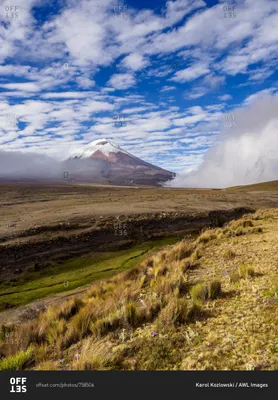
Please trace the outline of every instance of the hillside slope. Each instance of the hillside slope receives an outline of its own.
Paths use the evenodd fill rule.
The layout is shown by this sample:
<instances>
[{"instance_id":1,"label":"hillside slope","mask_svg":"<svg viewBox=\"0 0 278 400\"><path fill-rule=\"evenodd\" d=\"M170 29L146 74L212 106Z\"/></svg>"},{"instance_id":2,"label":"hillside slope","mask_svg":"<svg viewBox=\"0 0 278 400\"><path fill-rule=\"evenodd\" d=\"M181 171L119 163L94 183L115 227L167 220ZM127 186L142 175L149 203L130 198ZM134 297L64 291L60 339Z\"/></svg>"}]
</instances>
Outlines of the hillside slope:
<instances>
[{"instance_id":1,"label":"hillside slope","mask_svg":"<svg viewBox=\"0 0 278 400\"><path fill-rule=\"evenodd\" d=\"M262 182L262 183L247 185L231 187L226 189L226 190L233 191L278 191L278 180L273 180L275 181Z\"/></svg>"},{"instance_id":2,"label":"hillside slope","mask_svg":"<svg viewBox=\"0 0 278 400\"><path fill-rule=\"evenodd\" d=\"M196 239L190 242L182 241L175 245L166 247L132 269L107 280L94 284L82 299L72 299L60 306L51 308L34 321L18 327L2 327L0 350L1 354L0 369L155 369L274 370L278 370L278 296L278 210L269 209L246 215L242 219L231 222L222 228L205 231Z\"/></svg>"}]
</instances>

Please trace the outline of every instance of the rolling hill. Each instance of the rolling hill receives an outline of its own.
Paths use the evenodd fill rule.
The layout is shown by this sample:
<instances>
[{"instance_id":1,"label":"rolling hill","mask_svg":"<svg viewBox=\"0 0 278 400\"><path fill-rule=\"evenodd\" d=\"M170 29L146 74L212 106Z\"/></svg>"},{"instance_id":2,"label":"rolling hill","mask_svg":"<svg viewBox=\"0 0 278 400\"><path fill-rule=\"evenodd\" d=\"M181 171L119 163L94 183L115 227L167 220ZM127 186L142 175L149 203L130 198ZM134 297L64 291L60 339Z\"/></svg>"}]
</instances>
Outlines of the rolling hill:
<instances>
[{"instance_id":1,"label":"rolling hill","mask_svg":"<svg viewBox=\"0 0 278 400\"><path fill-rule=\"evenodd\" d=\"M235 191L278 191L278 180L273 180L275 181L271 181L254 184L238 186L231 187L224 190Z\"/></svg>"}]
</instances>

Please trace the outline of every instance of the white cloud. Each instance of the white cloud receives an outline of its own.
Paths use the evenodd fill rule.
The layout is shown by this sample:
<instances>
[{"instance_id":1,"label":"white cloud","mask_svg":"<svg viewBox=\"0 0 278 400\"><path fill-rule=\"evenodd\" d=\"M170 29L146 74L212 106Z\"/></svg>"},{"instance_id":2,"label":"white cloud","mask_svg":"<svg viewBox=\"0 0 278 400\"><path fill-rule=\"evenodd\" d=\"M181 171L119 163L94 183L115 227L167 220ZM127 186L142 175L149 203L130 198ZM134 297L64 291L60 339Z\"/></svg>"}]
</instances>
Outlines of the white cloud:
<instances>
[{"instance_id":1,"label":"white cloud","mask_svg":"<svg viewBox=\"0 0 278 400\"><path fill-rule=\"evenodd\" d=\"M76 82L78 83L79 87L83 88L84 89L88 89L94 86L96 82L93 80L87 77L86 77L81 76L76 78Z\"/></svg>"},{"instance_id":2,"label":"white cloud","mask_svg":"<svg viewBox=\"0 0 278 400\"><path fill-rule=\"evenodd\" d=\"M277 179L278 161L278 139L277 135L278 127L278 117L277 113L278 105L278 95L265 95L250 106L233 111L236 125L231 128L223 129L217 144L211 147L205 154L203 164L195 171L189 174L180 174L171 184L171 186L200 187L227 187L235 185L247 184Z\"/></svg>"},{"instance_id":3,"label":"white cloud","mask_svg":"<svg viewBox=\"0 0 278 400\"><path fill-rule=\"evenodd\" d=\"M140 70L141 69L147 66L148 63L141 54L135 53L133 53L124 58L122 62L124 66L133 70L134 71Z\"/></svg>"},{"instance_id":4,"label":"white cloud","mask_svg":"<svg viewBox=\"0 0 278 400\"><path fill-rule=\"evenodd\" d=\"M168 86L166 85L165 87L164 85L160 91L161 93L171 91L176 89L176 87L174 86Z\"/></svg>"},{"instance_id":5,"label":"white cloud","mask_svg":"<svg viewBox=\"0 0 278 400\"><path fill-rule=\"evenodd\" d=\"M27 82L23 83L14 83L0 84L0 87L2 87L5 89L12 90L16 90L30 92L36 92L40 91L40 87L36 84L31 82Z\"/></svg>"},{"instance_id":6,"label":"white cloud","mask_svg":"<svg viewBox=\"0 0 278 400\"><path fill-rule=\"evenodd\" d=\"M124 90L129 88L135 85L135 79L133 75L131 74L126 73L124 74L113 74L108 83L110 85L116 89L119 90Z\"/></svg>"},{"instance_id":7,"label":"white cloud","mask_svg":"<svg viewBox=\"0 0 278 400\"><path fill-rule=\"evenodd\" d=\"M58 99L77 98L86 98L92 94L94 92L73 92L67 91L69 92L58 92L44 93L40 96L43 98L48 99Z\"/></svg>"},{"instance_id":8,"label":"white cloud","mask_svg":"<svg viewBox=\"0 0 278 400\"><path fill-rule=\"evenodd\" d=\"M225 95L218 96L218 99L222 101L227 101L232 99L232 96L229 94L223 94Z\"/></svg>"},{"instance_id":9,"label":"white cloud","mask_svg":"<svg viewBox=\"0 0 278 400\"><path fill-rule=\"evenodd\" d=\"M245 105L249 105L253 103L259 99L260 98L267 94L275 93L274 92L278 89L274 88L269 88L260 91L248 96L249 97L245 98L244 103Z\"/></svg>"},{"instance_id":10,"label":"white cloud","mask_svg":"<svg viewBox=\"0 0 278 400\"><path fill-rule=\"evenodd\" d=\"M194 80L210 72L208 66L200 63L197 63L185 69L176 72L173 77L169 79L170 81L181 82L185 82Z\"/></svg>"}]
</instances>

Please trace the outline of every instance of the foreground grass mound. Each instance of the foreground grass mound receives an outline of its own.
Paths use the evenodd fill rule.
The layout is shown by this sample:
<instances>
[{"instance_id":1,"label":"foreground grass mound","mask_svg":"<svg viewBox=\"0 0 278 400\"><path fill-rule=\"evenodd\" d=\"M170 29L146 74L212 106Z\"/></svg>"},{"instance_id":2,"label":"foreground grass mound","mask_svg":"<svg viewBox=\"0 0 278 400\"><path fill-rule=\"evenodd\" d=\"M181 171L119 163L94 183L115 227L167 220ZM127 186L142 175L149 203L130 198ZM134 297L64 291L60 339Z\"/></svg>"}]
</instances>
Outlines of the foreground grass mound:
<instances>
[{"instance_id":1,"label":"foreground grass mound","mask_svg":"<svg viewBox=\"0 0 278 400\"><path fill-rule=\"evenodd\" d=\"M107 280L96 282L82 298L72 298L60 306L50 308L36 319L20 326L8 327L2 326L0 336L0 369L117 369L278 369L277 325L278 321L277 285L278 269L278 210L263 210L229 223L222 228L206 230L194 242L182 241L157 252L133 268Z\"/></svg>"}]
</instances>

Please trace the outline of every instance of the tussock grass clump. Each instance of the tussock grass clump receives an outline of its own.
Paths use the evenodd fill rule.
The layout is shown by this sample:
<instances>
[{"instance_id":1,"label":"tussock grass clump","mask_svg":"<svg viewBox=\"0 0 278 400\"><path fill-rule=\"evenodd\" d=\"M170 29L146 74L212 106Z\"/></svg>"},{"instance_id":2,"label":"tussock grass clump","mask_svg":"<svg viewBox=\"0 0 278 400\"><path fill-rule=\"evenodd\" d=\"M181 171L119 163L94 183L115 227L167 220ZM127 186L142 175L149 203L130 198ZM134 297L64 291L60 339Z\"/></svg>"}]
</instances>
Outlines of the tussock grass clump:
<instances>
[{"instance_id":1,"label":"tussock grass clump","mask_svg":"<svg viewBox=\"0 0 278 400\"><path fill-rule=\"evenodd\" d=\"M210 282L207 284L199 284L193 287L190 292L194 304L195 304L199 305L205 302L205 300L210 300L215 299L221 296L222 292L221 287L221 282L217 280L213 280L215 281Z\"/></svg>"},{"instance_id":2,"label":"tussock grass clump","mask_svg":"<svg viewBox=\"0 0 278 400\"><path fill-rule=\"evenodd\" d=\"M249 231L249 230L242 227L238 227L234 232L235 236L242 236L248 233Z\"/></svg>"},{"instance_id":3,"label":"tussock grass clump","mask_svg":"<svg viewBox=\"0 0 278 400\"><path fill-rule=\"evenodd\" d=\"M241 278L240 274L237 272L234 271L229 274L229 279L231 283L235 283L239 281Z\"/></svg>"},{"instance_id":4,"label":"tussock grass clump","mask_svg":"<svg viewBox=\"0 0 278 400\"><path fill-rule=\"evenodd\" d=\"M124 322L126 322L133 327L137 326L141 323L152 318L153 310L154 303L146 304L145 302L145 307L143 307L134 302L130 302L125 305L123 314L124 320Z\"/></svg>"},{"instance_id":5,"label":"tussock grass clump","mask_svg":"<svg viewBox=\"0 0 278 400\"><path fill-rule=\"evenodd\" d=\"M146 267L148 268L152 268L154 265L154 260L151 258L150 258L146 260Z\"/></svg>"},{"instance_id":6,"label":"tussock grass clump","mask_svg":"<svg viewBox=\"0 0 278 400\"><path fill-rule=\"evenodd\" d=\"M181 242L174 246L170 252L169 256L169 260L173 261L174 260L179 261L184 259L185 258L189 257L192 253L194 249L194 248L191 243L189 243L185 241L181 241Z\"/></svg>"},{"instance_id":7,"label":"tussock grass clump","mask_svg":"<svg viewBox=\"0 0 278 400\"><path fill-rule=\"evenodd\" d=\"M198 284L192 288L190 292L193 302L193 303L197 304L201 304L205 302L205 301L208 297L208 289L207 285L203 284Z\"/></svg>"},{"instance_id":8,"label":"tussock grass clump","mask_svg":"<svg viewBox=\"0 0 278 400\"><path fill-rule=\"evenodd\" d=\"M131 280L138 279L138 277L142 277L142 276L146 269L146 263L140 263L135 267L124 272L119 277L120 280L121 278L121 281L126 281Z\"/></svg>"},{"instance_id":9,"label":"tussock grass clump","mask_svg":"<svg viewBox=\"0 0 278 400\"><path fill-rule=\"evenodd\" d=\"M247 219L243 217L244 218L242 218L238 220L234 220L230 222L227 226L231 229L235 231L239 228L244 228L253 227L254 225L251 219Z\"/></svg>"},{"instance_id":10,"label":"tussock grass clump","mask_svg":"<svg viewBox=\"0 0 278 400\"><path fill-rule=\"evenodd\" d=\"M275 296L278 297L278 276L274 279L273 286L273 291Z\"/></svg>"},{"instance_id":11,"label":"tussock grass clump","mask_svg":"<svg viewBox=\"0 0 278 400\"><path fill-rule=\"evenodd\" d=\"M58 310L57 314L57 318L63 318L66 320L70 319L71 317L77 313L81 309L84 304L84 303L81 299L77 298L73 298L71 299L70 299L63 304L61 306Z\"/></svg>"},{"instance_id":12,"label":"tussock grass clump","mask_svg":"<svg viewBox=\"0 0 278 400\"><path fill-rule=\"evenodd\" d=\"M271 285L270 289L264 292L264 295L268 297L275 297L277 300L278 302L278 276L275 276Z\"/></svg>"},{"instance_id":13,"label":"tussock grass clump","mask_svg":"<svg viewBox=\"0 0 278 400\"><path fill-rule=\"evenodd\" d=\"M190 258L190 262L193 264L202 257L202 253L201 248L196 248L196 249L192 254Z\"/></svg>"},{"instance_id":14,"label":"tussock grass clump","mask_svg":"<svg viewBox=\"0 0 278 400\"><path fill-rule=\"evenodd\" d=\"M137 305L133 302L129 302L125 307L125 312L124 310L125 317L128 323L134 326L136 326L138 322L139 318L138 309Z\"/></svg>"},{"instance_id":15,"label":"tussock grass clump","mask_svg":"<svg viewBox=\"0 0 278 400\"><path fill-rule=\"evenodd\" d=\"M154 278L156 279L160 276L165 276L167 274L168 270L169 270L167 266L162 264L163 265L159 264L154 268Z\"/></svg>"},{"instance_id":16,"label":"tussock grass clump","mask_svg":"<svg viewBox=\"0 0 278 400\"><path fill-rule=\"evenodd\" d=\"M224 254L224 258L228 260L231 260L235 258L236 257L236 253L231 249L227 249Z\"/></svg>"},{"instance_id":17,"label":"tussock grass clump","mask_svg":"<svg viewBox=\"0 0 278 400\"><path fill-rule=\"evenodd\" d=\"M253 228L251 232L254 233L263 233L263 229L260 227L256 227L254 228Z\"/></svg>"},{"instance_id":18,"label":"tussock grass clump","mask_svg":"<svg viewBox=\"0 0 278 400\"><path fill-rule=\"evenodd\" d=\"M197 240L197 243L201 243L205 244L212 240L216 239L218 235L218 234L215 229L209 229L202 233Z\"/></svg>"},{"instance_id":19,"label":"tussock grass clump","mask_svg":"<svg viewBox=\"0 0 278 400\"><path fill-rule=\"evenodd\" d=\"M130 327L134 328L146 321L152 320L153 316L157 314L161 307L159 300L155 301L151 302L143 302L144 306L138 304L132 301L125 304L121 307L117 309L109 314L95 320L90 324L89 329L92 334L97 337L102 337L106 335L111 332L114 332L120 328L126 327Z\"/></svg>"},{"instance_id":20,"label":"tussock grass clump","mask_svg":"<svg viewBox=\"0 0 278 400\"><path fill-rule=\"evenodd\" d=\"M214 280L208 284L208 298L211 299L215 299L221 296L222 292L221 287L221 282L217 280Z\"/></svg>"},{"instance_id":21,"label":"tussock grass clump","mask_svg":"<svg viewBox=\"0 0 278 400\"><path fill-rule=\"evenodd\" d=\"M253 222L249 219L250 220L244 220L242 221L242 225L244 228L248 227L252 227L254 226Z\"/></svg>"},{"instance_id":22,"label":"tussock grass clump","mask_svg":"<svg viewBox=\"0 0 278 400\"><path fill-rule=\"evenodd\" d=\"M88 333L89 329L90 323L95 319L92 307L90 303L91 307L86 306L80 310L78 314L77 314L71 319L70 323L69 332L72 332L72 335L77 339L75 340L81 339L84 335Z\"/></svg>"},{"instance_id":23,"label":"tussock grass clump","mask_svg":"<svg viewBox=\"0 0 278 400\"><path fill-rule=\"evenodd\" d=\"M185 261L182 267L184 274L188 269L192 269L198 266L199 265L199 261L202 256L202 252L201 249L197 247L193 252L189 258L185 260Z\"/></svg>"},{"instance_id":24,"label":"tussock grass clump","mask_svg":"<svg viewBox=\"0 0 278 400\"><path fill-rule=\"evenodd\" d=\"M199 303L193 303L188 313L188 321L192 321L198 319L200 316L202 312L202 305Z\"/></svg>"},{"instance_id":25,"label":"tussock grass clump","mask_svg":"<svg viewBox=\"0 0 278 400\"><path fill-rule=\"evenodd\" d=\"M107 298L106 299L105 294L103 298L93 298L87 302L85 306L75 315L72 318L69 322L67 327L67 331L64 336L63 343L63 347L66 347L79 340L90 333L90 327L91 323L96 321L97 319L101 319L105 314L107 315L116 308L115 303L120 299L113 299L113 297ZM124 296L125 292L119 293ZM125 289L128 290L128 287ZM118 286L121 287L121 285Z\"/></svg>"},{"instance_id":26,"label":"tussock grass clump","mask_svg":"<svg viewBox=\"0 0 278 400\"><path fill-rule=\"evenodd\" d=\"M170 272L165 276L159 276L155 279L154 277L150 283L150 287L154 293L158 295L162 298L172 293L173 295L176 291L180 294L186 293L188 288L187 285L187 276L184 270L184 262L173 262L171 268Z\"/></svg>"},{"instance_id":27,"label":"tussock grass clump","mask_svg":"<svg viewBox=\"0 0 278 400\"><path fill-rule=\"evenodd\" d=\"M49 344L53 346L54 345L57 343L58 343L59 338L61 338L63 334L66 330L66 321L65 319L61 319L59 320L51 321L50 326L46 332L46 339Z\"/></svg>"},{"instance_id":28,"label":"tussock grass clump","mask_svg":"<svg viewBox=\"0 0 278 400\"><path fill-rule=\"evenodd\" d=\"M235 225L231 225L233 226L228 226L225 228L224 228L221 236L223 237L223 235L228 238L237 236L241 236L246 235L252 233L262 233L263 231L261 227L246 227Z\"/></svg>"},{"instance_id":29,"label":"tussock grass clump","mask_svg":"<svg viewBox=\"0 0 278 400\"><path fill-rule=\"evenodd\" d=\"M108 316L97 320L90 325L90 330L92 334L96 337L101 337L117 329L122 326L123 318L121 318L117 312L115 312Z\"/></svg>"},{"instance_id":30,"label":"tussock grass clump","mask_svg":"<svg viewBox=\"0 0 278 400\"><path fill-rule=\"evenodd\" d=\"M30 364L33 359L33 347L31 346L25 351L18 352L18 353L7 358L3 359L0 360L0 371L9 370L13 370L13 371L17 370L21 370L28 364Z\"/></svg>"},{"instance_id":31,"label":"tussock grass clump","mask_svg":"<svg viewBox=\"0 0 278 400\"><path fill-rule=\"evenodd\" d=\"M105 339L100 339L88 338L84 340L84 341L78 358L74 358L73 365L73 370L94 370L113 369L117 369L122 367L122 363L124 360L122 352L120 346L117 348L109 341Z\"/></svg>"},{"instance_id":32,"label":"tussock grass clump","mask_svg":"<svg viewBox=\"0 0 278 400\"><path fill-rule=\"evenodd\" d=\"M277 215L274 209L265 209L261 210L257 210L253 216L253 220L263 220L274 219Z\"/></svg>"},{"instance_id":33,"label":"tussock grass clump","mask_svg":"<svg viewBox=\"0 0 278 400\"><path fill-rule=\"evenodd\" d=\"M46 333L48 325L46 321L45 315L44 314L36 320L31 321L21 325L14 330L14 334L16 338L14 342L10 347L6 346L5 353L7 355L14 354L18 351L26 351L31 344L39 344L46 340Z\"/></svg>"},{"instance_id":34,"label":"tussock grass clump","mask_svg":"<svg viewBox=\"0 0 278 400\"><path fill-rule=\"evenodd\" d=\"M255 275L254 268L249 265L243 265L239 267L238 268L238 272L240 277L243 278L247 279L249 277L253 277Z\"/></svg>"},{"instance_id":35,"label":"tussock grass clump","mask_svg":"<svg viewBox=\"0 0 278 400\"><path fill-rule=\"evenodd\" d=\"M186 299L182 298L174 298L169 301L169 302L161 311L159 315L158 321L158 325L163 327L167 327L168 326L186 322L188 315L189 311L188 302Z\"/></svg>"},{"instance_id":36,"label":"tussock grass clump","mask_svg":"<svg viewBox=\"0 0 278 400\"><path fill-rule=\"evenodd\" d=\"M41 345L35 345L34 348L34 352L35 360L38 364L39 363L47 362L47 361L52 350L48 344L45 343Z\"/></svg>"},{"instance_id":37,"label":"tussock grass clump","mask_svg":"<svg viewBox=\"0 0 278 400\"><path fill-rule=\"evenodd\" d=\"M256 217L252 216L250 220L250 215L246 215L241 218L241 219L232 221L227 224L222 231L222 233L220 237L224 235L226 238L237 236L241 236L252 233L262 233L263 231L261 227L258 227L254 226L254 224L252 220L256 219Z\"/></svg>"}]
</instances>

